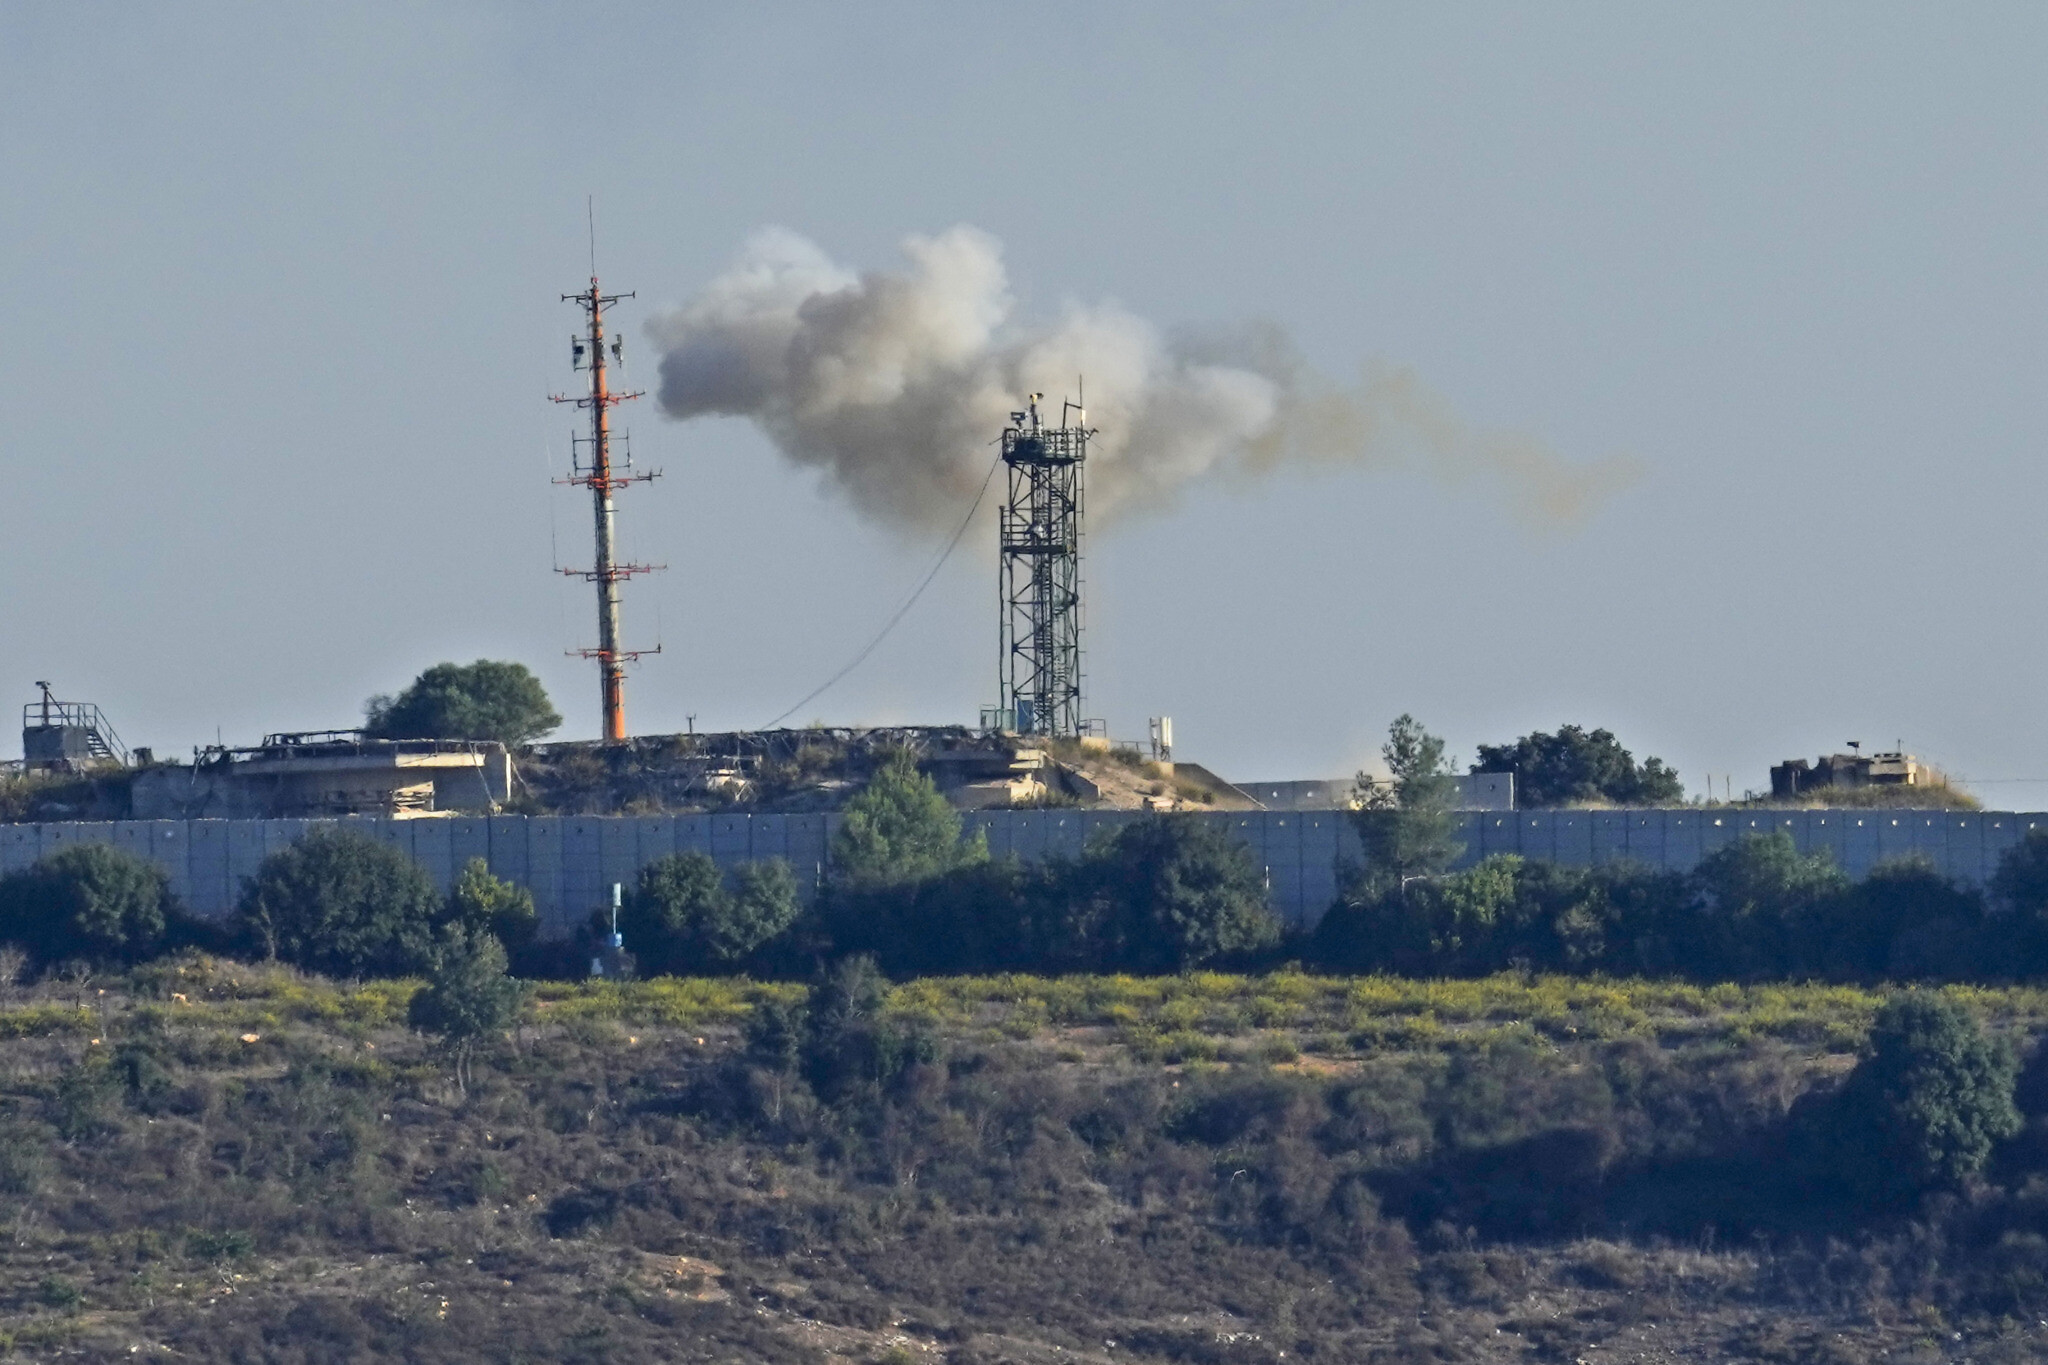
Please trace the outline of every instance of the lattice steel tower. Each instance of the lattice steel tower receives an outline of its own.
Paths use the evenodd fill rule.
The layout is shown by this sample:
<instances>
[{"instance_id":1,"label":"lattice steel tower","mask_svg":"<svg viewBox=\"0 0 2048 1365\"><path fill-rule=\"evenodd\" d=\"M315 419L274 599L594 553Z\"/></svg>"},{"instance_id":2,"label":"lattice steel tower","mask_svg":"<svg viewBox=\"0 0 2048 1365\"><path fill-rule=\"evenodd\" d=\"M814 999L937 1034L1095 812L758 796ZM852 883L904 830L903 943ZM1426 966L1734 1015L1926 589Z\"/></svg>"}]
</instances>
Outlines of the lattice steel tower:
<instances>
[{"instance_id":1,"label":"lattice steel tower","mask_svg":"<svg viewBox=\"0 0 2048 1365\"><path fill-rule=\"evenodd\" d=\"M589 433L572 435L572 474L555 482L589 487L593 498L595 554L592 570L562 569L562 573L596 583L598 596L598 646L572 652L599 662L604 743L617 744L626 739L623 699L624 665L646 653L660 653L659 644L650 650L625 650L620 643L620 588L623 580L664 566L616 562L614 494L624 486L658 477L659 471L633 473L629 445L621 441L622 460L615 460L609 410L620 403L641 397L641 392L611 392L605 359L608 344L613 362L623 367L623 338L605 333L604 309L635 294L603 295L594 269L587 292L560 296L578 304L585 316L585 327L571 337L573 369L589 373L588 395L552 395L552 401L572 404L590 413Z\"/></svg>"},{"instance_id":2,"label":"lattice steel tower","mask_svg":"<svg viewBox=\"0 0 2048 1365\"><path fill-rule=\"evenodd\" d=\"M1037 405L1044 395L1031 394L1025 410L1014 412L1001 437L1001 457L1008 470L1008 496L999 513L1001 625L1000 630L1000 703L1006 724L1019 733L1071 738L1082 733L1082 549L1086 446L1093 432L1085 426L1085 412L1078 403L1063 403L1060 427L1043 426Z\"/></svg>"}]
</instances>

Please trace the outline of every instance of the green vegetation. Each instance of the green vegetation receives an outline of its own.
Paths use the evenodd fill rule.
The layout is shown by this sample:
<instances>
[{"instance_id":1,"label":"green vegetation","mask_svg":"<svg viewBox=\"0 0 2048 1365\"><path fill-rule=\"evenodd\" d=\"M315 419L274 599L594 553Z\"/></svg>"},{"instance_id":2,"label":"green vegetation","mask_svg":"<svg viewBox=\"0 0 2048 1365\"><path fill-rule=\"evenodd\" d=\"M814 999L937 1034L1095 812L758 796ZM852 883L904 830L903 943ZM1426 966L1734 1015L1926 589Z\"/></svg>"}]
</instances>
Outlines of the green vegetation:
<instances>
[{"instance_id":1,"label":"green vegetation","mask_svg":"<svg viewBox=\"0 0 2048 1365\"><path fill-rule=\"evenodd\" d=\"M409 975L428 966L444 902L426 873L412 858L362 832L339 827L314 827L291 846L267 857L247 886L237 909L234 935L247 949L263 957L336 976Z\"/></svg>"},{"instance_id":2,"label":"green vegetation","mask_svg":"<svg viewBox=\"0 0 2048 1365\"><path fill-rule=\"evenodd\" d=\"M509 954L519 954L534 944L539 922L531 891L491 874L486 859L470 858L457 878L448 898L447 916L474 940L484 935L493 935Z\"/></svg>"},{"instance_id":3,"label":"green vegetation","mask_svg":"<svg viewBox=\"0 0 2048 1365\"><path fill-rule=\"evenodd\" d=\"M848 887L863 890L898 887L939 877L961 867L987 858L983 839L962 840L962 821L929 777L919 771L913 754L899 750L888 758L862 791L847 803L833 849L834 874Z\"/></svg>"},{"instance_id":4,"label":"green vegetation","mask_svg":"<svg viewBox=\"0 0 2048 1365\"><path fill-rule=\"evenodd\" d=\"M760 949L790 931L801 911L796 880L787 862L779 859L743 864L726 877L707 854L692 852L661 858L643 867L621 913L620 927L642 973L664 975L735 971L755 962Z\"/></svg>"},{"instance_id":5,"label":"green vegetation","mask_svg":"<svg viewBox=\"0 0 2048 1365\"><path fill-rule=\"evenodd\" d=\"M1515 773L1516 804L1525 808L1602 804L1649 806L1677 804L1684 796L1678 776L1659 759L1651 756L1638 764L1612 733L1602 728L1588 732L1575 725L1562 725L1554 735L1537 731L1505 745L1480 745L1472 773Z\"/></svg>"},{"instance_id":6,"label":"green vegetation","mask_svg":"<svg viewBox=\"0 0 2048 1365\"><path fill-rule=\"evenodd\" d=\"M1831 1174L1882 1196L1907 1197L1931 1188L1963 1186L1981 1173L1996 1144L2019 1133L2024 1123L2013 1101L2017 1062L2009 1041L1986 1037L1974 1016L1956 1001L1932 995L1911 994L1889 1002L1877 1013L1867 1053L1830 1106L1822 1132Z\"/></svg>"},{"instance_id":7,"label":"green vegetation","mask_svg":"<svg viewBox=\"0 0 2048 1365\"><path fill-rule=\"evenodd\" d=\"M1580 973L1677 975L1699 981L1787 979L1965 981L2025 981L2048 973L2048 893L2036 885L2048 858L2048 833L2036 832L2008 854L1989 894L1959 885L1916 856L1884 863L1854 883L1824 855L1800 855L1788 834L1747 835L1709 855L1688 875L1623 862L1579 868L1496 855L1467 870L1406 879L1398 886L1370 866L1353 873L1337 903L1304 944L1287 948L1331 969L1472 977L1514 968Z\"/></svg>"},{"instance_id":8,"label":"green vegetation","mask_svg":"<svg viewBox=\"0 0 2048 1365\"><path fill-rule=\"evenodd\" d=\"M521 663L479 660L469 665L442 663L428 668L397 696L375 695L366 704L365 732L372 737L391 739L491 740L513 747L524 746L554 730L561 722L538 679Z\"/></svg>"},{"instance_id":9,"label":"green vegetation","mask_svg":"<svg viewBox=\"0 0 2048 1365\"><path fill-rule=\"evenodd\" d=\"M507 975L507 954L495 935L469 932L459 922L445 925L436 949L427 987L413 996L407 1013L411 1026L439 1036L454 1054L458 1087L466 1094L471 1075L471 1062L478 1043L509 1028L517 1021L526 993L522 984Z\"/></svg>"},{"instance_id":10,"label":"green vegetation","mask_svg":"<svg viewBox=\"0 0 2048 1365\"><path fill-rule=\"evenodd\" d=\"M1165 1362L1622 1359L2024 1361L2048 1352L2048 1244L2038 1238L2048 1161L2048 992L1966 989L1898 994L1833 986L1714 986L1508 974L1470 982L1266 975L927 978L893 986L857 957L801 987L722 979L543 985L519 1018L486 936L475 956L442 955L434 982L346 987L286 969L185 956L104 980L82 1009L53 981L0 1008L0 1186L12 1223L0 1260L0 1350L19 1358L475 1361L1035 1361L1078 1356Z\"/></svg>"},{"instance_id":11,"label":"green vegetation","mask_svg":"<svg viewBox=\"0 0 2048 1365\"><path fill-rule=\"evenodd\" d=\"M145 859L103 843L80 844L46 856L29 867L0 877L0 940L19 946L40 964L78 962L102 969L142 962L179 943L193 943L199 930L181 914L169 892L167 875Z\"/></svg>"},{"instance_id":12,"label":"green vegetation","mask_svg":"<svg viewBox=\"0 0 2048 1365\"><path fill-rule=\"evenodd\" d=\"M1391 775L1391 785L1378 784L1361 772L1356 789L1359 807L1352 816L1366 854L1365 873L1376 889L1401 888L1412 879L1440 874L1464 852L1455 835L1454 806L1457 786L1445 758L1444 742L1405 713L1390 725L1388 740L1380 751Z\"/></svg>"}]
</instances>

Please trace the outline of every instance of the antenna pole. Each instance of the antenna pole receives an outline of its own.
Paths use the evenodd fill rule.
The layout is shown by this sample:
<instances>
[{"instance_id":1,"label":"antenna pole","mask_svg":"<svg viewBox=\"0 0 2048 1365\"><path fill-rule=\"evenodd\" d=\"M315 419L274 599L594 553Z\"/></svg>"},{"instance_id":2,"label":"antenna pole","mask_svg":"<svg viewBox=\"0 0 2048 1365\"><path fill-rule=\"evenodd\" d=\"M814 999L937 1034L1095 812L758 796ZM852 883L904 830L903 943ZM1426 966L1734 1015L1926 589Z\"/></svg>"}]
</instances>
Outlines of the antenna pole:
<instances>
[{"instance_id":1,"label":"antenna pole","mask_svg":"<svg viewBox=\"0 0 2048 1365\"><path fill-rule=\"evenodd\" d=\"M561 296L576 303L584 314L583 332L571 338L574 367L589 372L588 395L552 395L552 401L571 404L590 413L589 435L572 436L572 474L561 481L591 489L595 540L595 565L590 571L563 569L564 573L596 583L598 600L598 646L572 652L599 662L604 743L617 744L625 741L624 679L625 663L661 649L635 651L621 648L621 585L626 578L664 566L619 563L616 554L615 494L625 486L657 477L660 471L634 474L628 456L623 470L615 460L609 412L614 405L642 397L642 392L613 392L609 385L605 350L609 340L615 360L622 359L623 338L608 337L604 323L605 308L635 294L603 294L594 269L586 292Z\"/></svg>"}]
</instances>

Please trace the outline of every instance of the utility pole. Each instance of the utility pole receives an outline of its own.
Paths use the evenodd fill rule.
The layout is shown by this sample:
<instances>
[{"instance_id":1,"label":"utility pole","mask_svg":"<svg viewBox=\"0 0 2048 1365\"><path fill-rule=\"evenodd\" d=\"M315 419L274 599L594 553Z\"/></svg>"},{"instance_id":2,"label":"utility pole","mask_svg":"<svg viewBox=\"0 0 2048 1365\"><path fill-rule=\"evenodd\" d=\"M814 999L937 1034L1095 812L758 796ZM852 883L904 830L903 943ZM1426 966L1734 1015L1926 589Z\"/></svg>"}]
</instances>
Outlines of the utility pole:
<instances>
[{"instance_id":1,"label":"utility pole","mask_svg":"<svg viewBox=\"0 0 2048 1365\"><path fill-rule=\"evenodd\" d=\"M604 309L635 293L603 294L595 270L593 250L593 270L587 292L561 295L563 301L573 301L584 311L584 329L571 337L573 369L589 373L588 395L551 395L552 401L571 404L590 413L589 434L572 436L572 475L555 482L587 487L592 493L596 553L592 570L562 569L562 573L596 583L598 598L598 647L571 652L599 661L604 743L617 745L626 739L623 692L625 664L647 653L660 653L659 643L652 650L625 650L620 643L621 585L626 578L666 566L619 563L616 556L614 494L625 486L659 477L659 471L633 473L629 447L622 462L614 464L609 414L614 405L642 397L642 392L612 392L608 383L606 349L609 344L611 360L623 369L623 338L605 333Z\"/></svg>"}]
</instances>

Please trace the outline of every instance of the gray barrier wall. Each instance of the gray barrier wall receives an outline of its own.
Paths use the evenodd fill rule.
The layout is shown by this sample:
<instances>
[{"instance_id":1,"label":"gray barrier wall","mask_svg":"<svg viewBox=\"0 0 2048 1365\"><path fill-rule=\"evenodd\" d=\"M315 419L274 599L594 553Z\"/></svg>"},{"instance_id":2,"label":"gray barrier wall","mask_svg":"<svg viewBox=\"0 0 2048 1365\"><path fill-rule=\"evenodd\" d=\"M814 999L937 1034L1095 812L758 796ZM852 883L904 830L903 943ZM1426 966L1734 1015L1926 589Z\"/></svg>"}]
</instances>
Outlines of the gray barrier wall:
<instances>
[{"instance_id":1,"label":"gray barrier wall","mask_svg":"<svg viewBox=\"0 0 2048 1365\"><path fill-rule=\"evenodd\" d=\"M482 856L496 874L532 889L545 933L566 934L607 901L611 882L630 882L640 865L674 852L703 851L723 865L773 857L788 859L807 889L823 880L836 814L625 817L496 817L342 821L406 851L444 888L469 858ZM1823 810L1746 812L1670 809L1666 810L1480 812L1457 816L1468 862L1499 852L1580 865L1629 858L1659 867L1686 871L1706 853L1746 834L1785 830L1802 850L1827 849L1847 872L1859 877L1883 859L1922 853L1948 874L1973 883L1988 879L2003 852L2032 829L2048 827L2045 813ZM0 873L72 844L103 841L140 854L164 868L179 899L202 917L225 916L265 855L291 844L314 820L196 820L0 824ZM1265 871L1273 909L1292 925L1312 925L1336 895L1339 863L1361 854L1349 820L1341 810L1191 814L1246 844ZM965 816L968 829L985 832L991 852L1033 860L1052 854L1077 855L1092 832L1139 818L1132 811L984 811Z\"/></svg>"}]
</instances>

